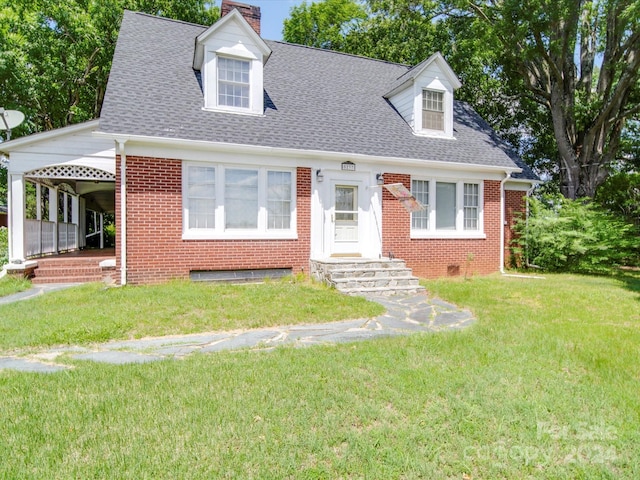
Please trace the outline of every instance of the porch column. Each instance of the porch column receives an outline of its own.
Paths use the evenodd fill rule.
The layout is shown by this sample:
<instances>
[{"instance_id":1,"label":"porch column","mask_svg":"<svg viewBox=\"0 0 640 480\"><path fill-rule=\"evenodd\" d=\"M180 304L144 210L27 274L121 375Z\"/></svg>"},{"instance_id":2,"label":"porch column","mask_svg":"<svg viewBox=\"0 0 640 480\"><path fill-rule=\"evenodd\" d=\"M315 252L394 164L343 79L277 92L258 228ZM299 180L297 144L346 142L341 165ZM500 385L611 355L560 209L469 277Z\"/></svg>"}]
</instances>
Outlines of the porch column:
<instances>
[{"instance_id":1,"label":"porch column","mask_svg":"<svg viewBox=\"0 0 640 480\"><path fill-rule=\"evenodd\" d=\"M70 214L71 218L71 223L75 225L76 233L76 248L80 248L85 246L82 240L85 234L82 230L82 226L80 220L80 197L73 195L71 197L71 210Z\"/></svg>"},{"instance_id":2,"label":"porch column","mask_svg":"<svg viewBox=\"0 0 640 480\"><path fill-rule=\"evenodd\" d=\"M100 220L99 228L100 234L100 249L104 249L104 213L101 212L99 216Z\"/></svg>"},{"instance_id":3,"label":"porch column","mask_svg":"<svg viewBox=\"0 0 640 480\"><path fill-rule=\"evenodd\" d=\"M23 263L25 260L25 217L26 213L25 204L25 197L24 174L14 174L10 173L8 180L8 199L9 207L8 211L9 239L9 261L12 263Z\"/></svg>"}]
</instances>

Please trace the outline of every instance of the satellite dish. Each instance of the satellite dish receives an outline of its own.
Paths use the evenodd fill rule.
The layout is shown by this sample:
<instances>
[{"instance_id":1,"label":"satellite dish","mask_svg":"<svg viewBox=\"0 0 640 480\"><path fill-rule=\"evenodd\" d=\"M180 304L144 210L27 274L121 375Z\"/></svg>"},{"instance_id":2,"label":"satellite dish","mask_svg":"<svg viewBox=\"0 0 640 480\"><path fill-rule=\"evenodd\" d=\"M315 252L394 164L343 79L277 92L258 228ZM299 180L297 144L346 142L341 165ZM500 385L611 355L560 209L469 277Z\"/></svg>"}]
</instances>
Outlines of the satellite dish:
<instances>
[{"instance_id":1,"label":"satellite dish","mask_svg":"<svg viewBox=\"0 0 640 480\"><path fill-rule=\"evenodd\" d=\"M6 110L0 106L0 130L7 130L7 142L11 137L11 130L22 123L25 119L25 115L21 112L16 110Z\"/></svg>"},{"instance_id":2,"label":"satellite dish","mask_svg":"<svg viewBox=\"0 0 640 480\"><path fill-rule=\"evenodd\" d=\"M0 108L0 130L9 130L14 128L21 124L24 120L25 116L22 112L15 110L5 110L4 108Z\"/></svg>"}]
</instances>

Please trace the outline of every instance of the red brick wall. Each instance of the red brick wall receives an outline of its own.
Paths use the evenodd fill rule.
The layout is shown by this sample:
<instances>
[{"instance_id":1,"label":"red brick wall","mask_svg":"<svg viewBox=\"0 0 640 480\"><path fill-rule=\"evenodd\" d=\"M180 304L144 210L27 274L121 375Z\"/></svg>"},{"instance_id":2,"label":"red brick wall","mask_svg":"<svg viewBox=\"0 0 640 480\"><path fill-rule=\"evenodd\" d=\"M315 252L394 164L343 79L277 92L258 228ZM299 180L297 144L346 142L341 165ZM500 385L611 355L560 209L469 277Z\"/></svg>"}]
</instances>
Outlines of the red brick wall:
<instances>
[{"instance_id":1,"label":"red brick wall","mask_svg":"<svg viewBox=\"0 0 640 480\"><path fill-rule=\"evenodd\" d=\"M428 278L458 275L488 274L499 270L500 254L500 182L484 180L484 229L487 239L410 239L410 215L398 201L387 190L383 189L382 220L383 228L383 252L385 256L391 251L396 258L404 259L415 275ZM411 187L411 175L384 173L385 183L403 183L409 190Z\"/></svg>"},{"instance_id":2,"label":"red brick wall","mask_svg":"<svg viewBox=\"0 0 640 480\"><path fill-rule=\"evenodd\" d=\"M309 265L310 248L311 169L307 168L297 168L297 218L298 240L182 240L182 161L171 159L127 156L127 282L133 284L156 283L174 279L187 279L191 270L229 270L271 268L291 268L298 273ZM120 212L120 156L116 160L116 225L121 225ZM120 229L117 229L117 269L120 269Z\"/></svg>"}]
</instances>

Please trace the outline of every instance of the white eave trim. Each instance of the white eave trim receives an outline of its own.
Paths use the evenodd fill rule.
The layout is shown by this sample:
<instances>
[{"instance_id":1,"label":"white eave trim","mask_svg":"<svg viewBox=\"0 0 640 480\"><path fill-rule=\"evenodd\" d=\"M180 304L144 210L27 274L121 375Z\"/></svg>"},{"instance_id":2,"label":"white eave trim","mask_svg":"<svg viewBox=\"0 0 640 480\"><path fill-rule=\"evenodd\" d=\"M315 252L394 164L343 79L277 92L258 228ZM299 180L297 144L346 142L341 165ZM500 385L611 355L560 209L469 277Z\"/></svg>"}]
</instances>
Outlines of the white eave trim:
<instances>
[{"instance_id":1,"label":"white eave trim","mask_svg":"<svg viewBox=\"0 0 640 480\"><path fill-rule=\"evenodd\" d=\"M37 143L80 132L89 131L97 129L99 125L99 119L96 119L86 122L67 126L48 131L36 133L5 142L0 143L0 152L9 153L17 149Z\"/></svg>"},{"instance_id":2,"label":"white eave trim","mask_svg":"<svg viewBox=\"0 0 640 480\"><path fill-rule=\"evenodd\" d=\"M272 51L262 38L259 36L237 9L234 9L195 38L195 47L193 65L194 70L200 71L204 61L204 51L206 40L227 23L231 21L237 21L246 34L251 37L263 54L262 63L265 64Z\"/></svg>"},{"instance_id":3,"label":"white eave trim","mask_svg":"<svg viewBox=\"0 0 640 480\"><path fill-rule=\"evenodd\" d=\"M455 73L443 57L440 52L436 52L427 59L409 70L398 79L399 80L406 75L407 78L399 84L393 87L392 90L385 94L383 98L388 98L405 89L407 85L415 82L415 78L417 77L435 61L451 85L454 91L460 88L462 84Z\"/></svg>"},{"instance_id":4,"label":"white eave trim","mask_svg":"<svg viewBox=\"0 0 640 480\"><path fill-rule=\"evenodd\" d=\"M135 135L125 135L116 133L100 132L93 132L93 136L101 138L107 138L119 141L127 141L141 144L180 147L201 150L215 150L220 152L255 155L272 155L290 158L320 160L357 161L384 164L394 163L399 165L437 168L460 171L472 171L521 173L522 169L515 167L483 165L409 158L380 156L353 153L297 149L216 142Z\"/></svg>"}]
</instances>

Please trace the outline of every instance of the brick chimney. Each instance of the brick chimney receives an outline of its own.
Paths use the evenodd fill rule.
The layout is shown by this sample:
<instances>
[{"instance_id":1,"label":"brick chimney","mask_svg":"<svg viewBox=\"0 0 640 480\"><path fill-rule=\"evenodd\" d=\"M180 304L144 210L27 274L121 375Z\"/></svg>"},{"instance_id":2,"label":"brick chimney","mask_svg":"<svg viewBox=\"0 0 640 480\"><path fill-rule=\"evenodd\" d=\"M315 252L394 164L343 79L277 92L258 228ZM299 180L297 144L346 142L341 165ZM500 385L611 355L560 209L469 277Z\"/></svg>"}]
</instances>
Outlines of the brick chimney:
<instances>
[{"instance_id":1,"label":"brick chimney","mask_svg":"<svg viewBox=\"0 0 640 480\"><path fill-rule=\"evenodd\" d=\"M221 18L230 13L233 9L237 9L248 23L255 30L258 35L260 35L261 16L260 7L241 3L230 0L222 0L221 7Z\"/></svg>"}]
</instances>

